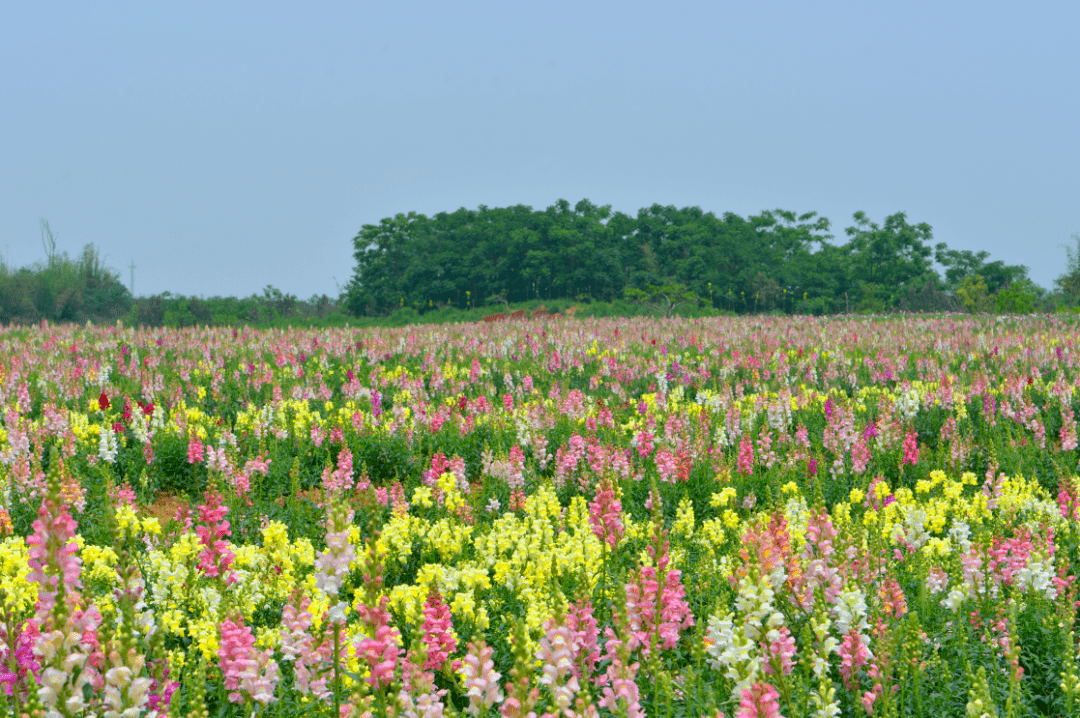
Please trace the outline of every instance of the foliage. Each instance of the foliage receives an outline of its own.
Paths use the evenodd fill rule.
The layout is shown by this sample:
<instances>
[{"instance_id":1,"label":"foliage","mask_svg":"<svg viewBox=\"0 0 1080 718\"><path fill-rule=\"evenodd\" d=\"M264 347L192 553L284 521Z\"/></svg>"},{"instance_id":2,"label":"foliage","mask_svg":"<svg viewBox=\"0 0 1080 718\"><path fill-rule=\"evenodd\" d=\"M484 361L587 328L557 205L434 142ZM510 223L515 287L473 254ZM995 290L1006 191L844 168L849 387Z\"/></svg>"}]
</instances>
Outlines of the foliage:
<instances>
[{"instance_id":1,"label":"foliage","mask_svg":"<svg viewBox=\"0 0 1080 718\"><path fill-rule=\"evenodd\" d=\"M1080 231L1071 235L1070 240L1073 244L1064 246L1067 258L1065 272L1056 279L1055 285L1063 294L1075 300L1080 294Z\"/></svg>"},{"instance_id":2,"label":"foliage","mask_svg":"<svg viewBox=\"0 0 1080 718\"><path fill-rule=\"evenodd\" d=\"M47 259L32 266L14 269L0 258L0 323L34 323L44 320L56 322L114 321L127 313L132 303L131 295L119 280L119 274L105 265L103 259L93 244L86 244L76 259L56 249L57 239L46 220L41 219L41 236Z\"/></svg>"},{"instance_id":3,"label":"foliage","mask_svg":"<svg viewBox=\"0 0 1080 718\"><path fill-rule=\"evenodd\" d=\"M188 297L166 293L136 299L126 319L135 326L161 327L222 326L276 326L296 324L307 325L339 326L344 324L345 318L337 301L325 295L316 295L304 301L269 284L262 293L245 298L215 296L210 298Z\"/></svg>"},{"instance_id":4,"label":"foliage","mask_svg":"<svg viewBox=\"0 0 1080 718\"><path fill-rule=\"evenodd\" d=\"M666 317L672 316L679 307L686 305L697 305L701 303L701 298L681 284L675 283L670 283L662 286L646 284L644 289L632 288L627 288L625 292L627 300L644 306Z\"/></svg>"},{"instance_id":5,"label":"foliage","mask_svg":"<svg viewBox=\"0 0 1080 718\"><path fill-rule=\"evenodd\" d=\"M995 308L998 313L1009 313L1016 314L1031 313L1034 309L1035 302L1038 298L1038 290L1032 282L1025 277L1013 281L1008 285L1000 289L994 296Z\"/></svg>"},{"instance_id":6,"label":"foliage","mask_svg":"<svg viewBox=\"0 0 1080 718\"><path fill-rule=\"evenodd\" d=\"M844 245L831 244L830 221L811 212L800 215L779 209L744 218L729 212L719 216L696 207L649 206L633 217L584 200L573 206L561 199L543 212L524 205L440 213L430 217L413 212L383 219L378 225L365 225L353 240L356 269L342 300L352 316L384 317L406 306L423 315L450 307L469 310L483 297L490 305L568 299L582 303L607 302L629 295L639 300L653 288L680 284L718 309L738 313L780 312L808 314L891 311L906 305L933 280L941 281L933 267L934 258L945 268L944 292L952 295L969 276L982 275L991 296L1026 276L1027 268L989 261L987 252L953 251L942 242L931 248L932 230L927 223L909 224L905 213L890 214L880 226L858 211Z\"/></svg>"},{"instance_id":7,"label":"foliage","mask_svg":"<svg viewBox=\"0 0 1080 718\"><path fill-rule=\"evenodd\" d=\"M988 312L993 306L993 298L989 296L986 282L978 275L967 275L960 286L956 291L956 295L968 312Z\"/></svg>"}]
</instances>

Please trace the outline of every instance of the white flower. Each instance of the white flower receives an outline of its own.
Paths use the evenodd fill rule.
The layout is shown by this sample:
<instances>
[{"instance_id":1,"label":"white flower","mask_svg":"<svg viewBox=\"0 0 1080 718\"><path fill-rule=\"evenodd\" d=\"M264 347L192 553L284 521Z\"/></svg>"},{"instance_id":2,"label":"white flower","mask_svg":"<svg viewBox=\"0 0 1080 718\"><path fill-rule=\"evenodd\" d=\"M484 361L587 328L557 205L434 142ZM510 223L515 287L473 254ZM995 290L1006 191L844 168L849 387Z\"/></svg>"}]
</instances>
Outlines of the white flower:
<instances>
[{"instance_id":1,"label":"white flower","mask_svg":"<svg viewBox=\"0 0 1080 718\"><path fill-rule=\"evenodd\" d=\"M949 531L950 537L954 539L960 548L961 552L966 553L970 549L971 543L970 539L971 533L969 525L964 521L957 521Z\"/></svg>"},{"instance_id":2,"label":"white flower","mask_svg":"<svg viewBox=\"0 0 1080 718\"><path fill-rule=\"evenodd\" d=\"M328 621L331 623L344 623L346 619L345 613L347 609L347 604L340 602L330 608L328 612Z\"/></svg>"},{"instance_id":3,"label":"white flower","mask_svg":"<svg viewBox=\"0 0 1080 718\"><path fill-rule=\"evenodd\" d=\"M936 595L942 591L947 587L949 579L948 575L944 570L939 567L935 566L928 573L926 581L928 589L932 595Z\"/></svg>"},{"instance_id":4,"label":"white flower","mask_svg":"<svg viewBox=\"0 0 1080 718\"><path fill-rule=\"evenodd\" d=\"M1031 589L1044 594L1048 599L1053 600L1057 595L1057 591L1052 582L1054 575L1053 567L1047 561L1031 558L1027 564L1017 572L1015 580L1018 588L1022 591Z\"/></svg>"},{"instance_id":5,"label":"white flower","mask_svg":"<svg viewBox=\"0 0 1080 718\"><path fill-rule=\"evenodd\" d=\"M867 606L864 594L856 588L852 588L841 593L840 600L833 606L837 632L841 635L846 634L853 626L858 627L861 632L867 628Z\"/></svg>"},{"instance_id":6,"label":"white flower","mask_svg":"<svg viewBox=\"0 0 1080 718\"><path fill-rule=\"evenodd\" d=\"M130 668L126 666L118 666L107 671L105 677L106 682L109 686L122 687L126 686L131 680L131 676L132 672Z\"/></svg>"},{"instance_id":7,"label":"white flower","mask_svg":"<svg viewBox=\"0 0 1080 718\"><path fill-rule=\"evenodd\" d=\"M110 464L115 462L118 451L118 447L114 432L110 427L104 426L99 429L99 458L103 461Z\"/></svg>"},{"instance_id":8,"label":"white flower","mask_svg":"<svg viewBox=\"0 0 1080 718\"><path fill-rule=\"evenodd\" d=\"M965 591L959 588L954 588L949 592L948 597L941 601L941 605L947 609L955 611L961 606L968 596Z\"/></svg>"}]
</instances>

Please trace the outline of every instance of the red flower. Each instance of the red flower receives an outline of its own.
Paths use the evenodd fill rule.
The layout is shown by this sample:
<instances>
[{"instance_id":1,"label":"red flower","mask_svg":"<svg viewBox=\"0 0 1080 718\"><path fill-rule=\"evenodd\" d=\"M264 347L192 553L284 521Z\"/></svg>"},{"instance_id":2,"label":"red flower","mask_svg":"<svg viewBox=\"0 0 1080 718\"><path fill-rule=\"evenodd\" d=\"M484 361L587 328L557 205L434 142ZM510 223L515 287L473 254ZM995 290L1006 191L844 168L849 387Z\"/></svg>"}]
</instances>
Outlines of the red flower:
<instances>
[{"instance_id":1,"label":"red flower","mask_svg":"<svg viewBox=\"0 0 1080 718\"><path fill-rule=\"evenodd\" d=\"M102 390L98 400L100 410L104 411L109 409L111 405L109 400L104 390Z\"/></svg>"}]
</instances>

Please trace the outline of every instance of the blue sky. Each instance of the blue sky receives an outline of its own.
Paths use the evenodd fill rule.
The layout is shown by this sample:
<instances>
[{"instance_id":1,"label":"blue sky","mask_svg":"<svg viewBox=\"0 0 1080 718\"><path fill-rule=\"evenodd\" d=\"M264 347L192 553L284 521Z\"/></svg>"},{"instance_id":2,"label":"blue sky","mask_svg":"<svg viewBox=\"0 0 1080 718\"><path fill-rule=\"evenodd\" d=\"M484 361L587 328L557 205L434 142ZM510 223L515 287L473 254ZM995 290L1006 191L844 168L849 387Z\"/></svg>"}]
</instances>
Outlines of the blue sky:
<instances>
[{"instance_id":1,"label":"blue sky","mask_svg":"<svg viewBox=\"0 0 1080 718\"><path fill-rule=\"evenodd\" d=\"M583 198L632 214L653 202L747 215L774 208L817 212L831 219L837 243L857 209L880 221L897 210L934 227L935 240L1030 266L1032 279L1048 287L1065 264L1063 245L1080 227L1080 3L631 3L404 2L295 4L9 3L0 13L0 254L17 267L43 258L37 222L48 218L62 249L73 253L93 241L128 283L128 263L135 261L135 294L248 295L269 284L301 297L337 291L353 272L351 239L362 225L399 212L526 204L538 208Z\"/></svg>"}]
</instances>

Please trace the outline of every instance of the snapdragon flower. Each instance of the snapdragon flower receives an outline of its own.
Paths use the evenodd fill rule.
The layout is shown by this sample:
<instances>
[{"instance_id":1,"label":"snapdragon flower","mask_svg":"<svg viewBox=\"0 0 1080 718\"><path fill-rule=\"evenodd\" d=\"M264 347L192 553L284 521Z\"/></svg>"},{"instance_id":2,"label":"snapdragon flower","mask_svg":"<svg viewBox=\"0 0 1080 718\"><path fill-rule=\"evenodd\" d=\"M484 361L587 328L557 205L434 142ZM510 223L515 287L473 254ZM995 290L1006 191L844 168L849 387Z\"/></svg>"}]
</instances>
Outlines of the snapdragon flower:
<instances>
[{"instance_id":1,"label":"snapdragon flower","mask_svg":"<svg viewBox=\"0 0 1080 718\"><path fill-rule=\"evenodd\" d=\"M481 641L469 643L467 655L463 658L460 673L463 679L466 695L469 699L469 706L465 709L470 715L477 716L484 710L502 702L504 697L499 684L501 674L495 670L492 658L494 649Z\"/></svg>"},{"instance_id":2,"label":"snapdragon flower","mask_svg":"<svg viewBox=\"0 0 1080 718\"><path fill-rule=\"evenodd\" d=\"M225 682L225 688L229 691L228 702L241 703L247 698L265 707L276 700L274 693L278 680L278 667L268 650L259 651L255 649L255 638L250 627L245 625L241 617L222 621L220 627L221 635L218 656Z\"/></svg>"}]
</instances>

